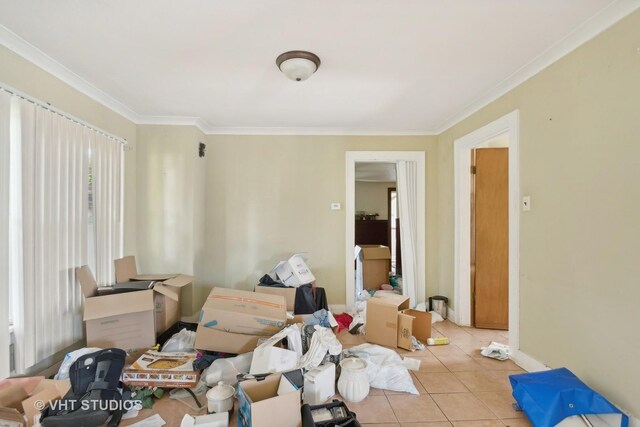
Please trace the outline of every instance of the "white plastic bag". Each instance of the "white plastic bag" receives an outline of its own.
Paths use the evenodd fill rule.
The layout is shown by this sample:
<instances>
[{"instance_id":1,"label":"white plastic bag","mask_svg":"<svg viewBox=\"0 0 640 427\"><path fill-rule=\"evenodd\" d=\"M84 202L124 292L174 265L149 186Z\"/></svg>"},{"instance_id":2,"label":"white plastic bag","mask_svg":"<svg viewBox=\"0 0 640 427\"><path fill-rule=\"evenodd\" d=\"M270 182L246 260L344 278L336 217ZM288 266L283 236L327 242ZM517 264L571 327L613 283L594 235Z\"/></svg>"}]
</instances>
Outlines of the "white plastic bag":
<instances>
[{"instance_id":1,"label":"white plastic bag","mask_svg":"<svg viewBox=\"0 0 640 427\"><path fill-rule=\"evenodd\" d=\"M342 351L342 345L331 329L315 325L315 331L311 338L311 343L307 352L301 357L298 367L301 368L311 369L319 366L326 356L327 352L331 355L339 355Z\"/></svg>"},{"instance_id":2,"label":"white plastic bag","mask_svg":"<svg viewBox=\"0 0 640 427\"><path fill-rule=\"evenodd\" d=\"M96 352L102 350L99 348L87 348L85 347L66 354L60 367L57 373L54 377L54 379L59 380L69 379L69 370L72 364L80 357L84 355Z\"/></svg>"},{"instance_id":3,"label":"white plastic bag","mask_svg":"<svg viewBox=\"0 0 640 427\"><path fill-rule=\"evenodd\" d=\"M208 368L204 370L201 376L205 378L206 384L211 387L215 386L220 381L232 386L237 383L237 375L243 373L248 373L250 369L251 363L253 356L253 351L230 358L222 358L214 360L212 364Z\"/></svg>"},{"instance_id":4,"label":"white plastic bag","mask_svg":"<svg viewBox=\"0 0 640 427\"><path fill-rule=\"evenodd\" d=\"M362 344L348 350L348 352L368 361L367 370L371 387L393 391L403 392L418 395L419 393L414 384L411 376L403 362L401 357L394 351L374 344Z\"/></svg>"},{"instance_id":5,"label":"white plastic bag","mask_svg":"<svg viewBox=\"0 0 640 427\"><path fill-rule=\"evenodd\" d=\"M508 345L503 344L495 342L491 342L489 346L481 348L481 355L499 360L504 360L509 359L510 355L510 349Z\"/></svg>"},{"instance_id":6,"label":"white plastic bag","mask_svg":"<svg viewBox=\"0 0 640 427\"><path fill-rule=\"evenodd\" d=\"M161 350L163 352L189 352L194 350L195 338L195 331L190 331L184 328L177 333L173 335L166 341Z\"/></svg>"}]
</instances>

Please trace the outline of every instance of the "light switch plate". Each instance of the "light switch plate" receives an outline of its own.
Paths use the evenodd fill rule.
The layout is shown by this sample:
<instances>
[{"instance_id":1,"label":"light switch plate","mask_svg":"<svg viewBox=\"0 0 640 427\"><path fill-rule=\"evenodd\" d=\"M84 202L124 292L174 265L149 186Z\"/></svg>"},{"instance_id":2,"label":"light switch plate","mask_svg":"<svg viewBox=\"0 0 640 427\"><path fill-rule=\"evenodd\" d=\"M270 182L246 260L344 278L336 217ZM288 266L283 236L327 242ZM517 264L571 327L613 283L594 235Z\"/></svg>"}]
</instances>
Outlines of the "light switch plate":
<instances>
[{"instance_id":1,"label":"light switch plate","mask_svg":"<svg viewBox=\"0 0 640 427\"><path fill-rule=\"evenodd\" d=\"M531 209L531 203L530 196L524 196L522 199L522 211L530 211Z\"/></svg>"},{"instance_id":2,"label":"light switch plate","mask_svg":"<svg viewBox=\"0 0 640 427\"><path fill-rule=\"evenodd\" d=\"M341 208L341 204L339 203L331 203L331 210L340 210Z\"/></svg>"}]
</instances>

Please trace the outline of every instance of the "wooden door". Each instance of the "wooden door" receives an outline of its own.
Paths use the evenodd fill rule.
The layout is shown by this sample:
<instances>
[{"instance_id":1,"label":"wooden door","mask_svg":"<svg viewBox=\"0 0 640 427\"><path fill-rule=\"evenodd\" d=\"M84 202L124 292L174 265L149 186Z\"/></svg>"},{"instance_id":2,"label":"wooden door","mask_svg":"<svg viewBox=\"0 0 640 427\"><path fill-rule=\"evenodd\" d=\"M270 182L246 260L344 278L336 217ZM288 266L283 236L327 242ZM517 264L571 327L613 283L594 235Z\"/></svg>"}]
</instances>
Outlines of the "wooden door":
<instances>
[{"instance_id":1,"label":"wooden door","mask_svg":"<svg viewBox=\"0 0 640 427\"><path fill-rule=\"evenodd\" d=\"M472 181L471 268L472 316L476 328L508 329L508 306L509 244L508 169L508 148L484 148L472 150Z\"/></svg>"}]
</instances>

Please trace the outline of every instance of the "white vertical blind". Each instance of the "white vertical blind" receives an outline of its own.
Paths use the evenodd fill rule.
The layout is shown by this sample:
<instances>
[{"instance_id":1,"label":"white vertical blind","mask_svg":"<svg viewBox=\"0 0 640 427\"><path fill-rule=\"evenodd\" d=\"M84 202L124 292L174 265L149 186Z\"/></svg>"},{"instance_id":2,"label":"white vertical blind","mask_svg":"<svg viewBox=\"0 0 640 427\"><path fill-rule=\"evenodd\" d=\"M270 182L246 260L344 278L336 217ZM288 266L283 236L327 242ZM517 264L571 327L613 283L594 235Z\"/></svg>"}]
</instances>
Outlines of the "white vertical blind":
<instances>
[{"instance_id":1,"label":"white vertical blind","mask_svg":"<svg viewBox=\"0 0 640 427\"><path fill-rule=\"evenodd\" d=\"M113 284L112 260L121 256L121 179L122 147L119 142L49 109L17 96L0 91L0 164L2 168L0 174L0 251L0 340L8 338L2 331L5 327L8 298L4 298L7 283L11 284L11 302L13 309L13 324L16 337L16 369L19 373L82 339L82 296L74 274L74 268L89 263L94 265L101 284ZM96 221L95 234L89 249L89 210L90 156L93 163L92 186L96 196L93 200L93 210ZM10 359L1 354L0 377L6 377L4 363ZM0 352L8 348L0 342Z\"/></svg>"},{"instance_id":2,"label":"white vertical blind","mask_svg":"<svg viewBox=\"0 0 640 427\"><path fill-rule=\"evenodd\" d=\"M409 296L411 308L417 304L417 282L418 278L417 269L417 202L418 198L417 185L417 164L413 161L397 161L397 191L400 226L401 242L403 291L405 295Z\"/></svg>"},{"instance_id":3,"label":"white vertical blind","mask_svg":"<svg viewBox=\"0 0 640 427\"><path fill-rule=\"evenodd\" d=\"M103 135L93 133L91 140L92 177L92 186L94 200L93 209L93 215L95 219L95 229L96 279L98 284L105 285L113 284L115 280L115 275L113 267L113 260L121 257L121 240L122 236L121 227L121 163L122 147Z\"/></svg>"},{"instance_id":4,"label":"white vertical blind","mask_svg":"<svg viewBox=\"0 0 640 427\"><path fill-rule=\"evenodd\" d=\"M10 368L9 345L9 285L10 281L9 262L9 219L10 213L9 209L10 191L10 127L11 95L0 92L0 378L8 377Z\"/></svg>"}]
</instances>

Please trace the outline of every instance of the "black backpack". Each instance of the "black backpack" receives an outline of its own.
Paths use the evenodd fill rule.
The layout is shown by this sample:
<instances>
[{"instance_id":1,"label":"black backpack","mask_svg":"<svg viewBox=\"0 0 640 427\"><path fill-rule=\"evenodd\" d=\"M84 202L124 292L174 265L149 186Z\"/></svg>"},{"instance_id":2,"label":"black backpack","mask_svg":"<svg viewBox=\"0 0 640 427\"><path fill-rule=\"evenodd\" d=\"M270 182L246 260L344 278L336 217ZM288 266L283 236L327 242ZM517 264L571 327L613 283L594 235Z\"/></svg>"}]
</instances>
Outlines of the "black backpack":
<instances>
[{"instance_id":1,"label":"black backpack","mask_svg":"<svg viewBox=\"0 0 640 427\"><path fill-rule=\"evenodd\" d=\"M71 389L61 400L56 402L42 411L40 421L43 427L96 427L104 424L111 417L108 427L118 426L124 412L123 398L118 389L119 380L125 363L126 351L116 348L112 348L99 351L82 356L73 363L69 373L71 385Z\"/></svg>"}]
</instances>

